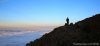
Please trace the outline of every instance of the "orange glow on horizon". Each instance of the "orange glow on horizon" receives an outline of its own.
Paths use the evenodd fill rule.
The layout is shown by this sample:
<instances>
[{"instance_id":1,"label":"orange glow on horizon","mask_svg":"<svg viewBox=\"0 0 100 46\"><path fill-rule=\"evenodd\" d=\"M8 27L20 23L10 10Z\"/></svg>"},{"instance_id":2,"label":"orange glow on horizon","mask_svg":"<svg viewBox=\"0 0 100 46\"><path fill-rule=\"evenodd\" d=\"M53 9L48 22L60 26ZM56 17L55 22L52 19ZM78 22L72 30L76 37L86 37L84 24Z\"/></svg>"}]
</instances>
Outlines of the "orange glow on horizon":
<instances>
[{"instance_id":1,"label":"orange glow on horizon","mask_svg":"<svg viewBox=\"0 0 100 46\"><path fill-rule=\"evenodd\" d=\"M56 25L58 24L41 24L43 23L39 24L31 24L19 23L11 23L13 24L6 23L2 23L1 25L0 23L0 28L7 29L11 29L9 28L13 29L12 28L24 29L33 30L31 29L36 29L49 28L53 28L59 26L61 24Z\"/></svg>"}]
</instances>

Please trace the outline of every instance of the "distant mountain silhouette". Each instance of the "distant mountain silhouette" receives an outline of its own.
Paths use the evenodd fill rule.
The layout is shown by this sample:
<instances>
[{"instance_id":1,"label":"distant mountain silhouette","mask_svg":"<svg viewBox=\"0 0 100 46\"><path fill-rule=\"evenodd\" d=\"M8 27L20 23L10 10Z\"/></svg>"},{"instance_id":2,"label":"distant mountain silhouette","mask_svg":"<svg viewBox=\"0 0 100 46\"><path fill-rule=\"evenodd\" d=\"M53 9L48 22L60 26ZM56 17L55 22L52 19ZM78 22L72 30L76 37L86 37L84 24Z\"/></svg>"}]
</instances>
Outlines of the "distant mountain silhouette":
<instances>
[{"instance_id":1,"label":"distant mountain silhouette","mask_svg":"<svg viewBox=\"0 0 100 46\"><path fill-rule=\"evenodd\" d=\"M26 44L26 46L74 46L73 43L100 43L100 14L97 14L93 16L80 21L75 23L76 24L71 23L70 25L61 26L56 28L52 31L51 32L44 35L40 38L35 40L36 41L31 41L31 42Z\"/></svg>"}]
</instances>

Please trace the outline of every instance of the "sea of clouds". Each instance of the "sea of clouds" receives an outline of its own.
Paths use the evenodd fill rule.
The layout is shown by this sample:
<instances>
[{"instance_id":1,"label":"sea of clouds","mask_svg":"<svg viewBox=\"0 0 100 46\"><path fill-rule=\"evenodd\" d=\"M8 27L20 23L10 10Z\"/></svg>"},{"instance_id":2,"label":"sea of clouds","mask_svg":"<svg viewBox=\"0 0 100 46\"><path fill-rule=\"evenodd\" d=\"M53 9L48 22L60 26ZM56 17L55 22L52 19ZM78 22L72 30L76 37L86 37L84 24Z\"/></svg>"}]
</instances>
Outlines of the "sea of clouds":
<instances>
[{"instance_id":1,"label":"sea of clouds","mask_svg":"<svg viewBox=\"0 0 100 46\"><path fill-rule=\"evenodd\" d=\"M51 29L42 29L32 30L28 30L14 29L0 29L0 46L25 46L27 42L28 44L29 42L41 37L42 35L51 31Z\"/></svg>"}]
</instances>

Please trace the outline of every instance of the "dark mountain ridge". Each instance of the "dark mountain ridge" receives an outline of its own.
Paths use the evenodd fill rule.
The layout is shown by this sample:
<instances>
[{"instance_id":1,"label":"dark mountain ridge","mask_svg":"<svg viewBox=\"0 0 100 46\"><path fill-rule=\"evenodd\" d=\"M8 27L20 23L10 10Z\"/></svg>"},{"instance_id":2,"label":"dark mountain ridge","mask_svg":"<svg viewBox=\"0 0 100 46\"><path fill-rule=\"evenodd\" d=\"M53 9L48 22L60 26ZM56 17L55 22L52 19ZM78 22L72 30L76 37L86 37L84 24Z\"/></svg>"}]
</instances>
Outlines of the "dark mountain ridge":
<instances>
[{"instance_id":1,"label":"dark mountain ridge","mask_svg":"<svg viewBox=\"0 0 100 46\"><path fill-rule=\"evenodd\" d=\"M80 21L75 23L76 24L72 24L72 23L69 25L61 26L56 28L52 31L51 32L44 35L40 38L35 40L36 41L31 41L29 44L28 42L26 46L74 46L73 42L74 43L100 43L100 26L99 28L100 24L100 14L97 14L93 16Z\"/></svg>"}]
</instances>

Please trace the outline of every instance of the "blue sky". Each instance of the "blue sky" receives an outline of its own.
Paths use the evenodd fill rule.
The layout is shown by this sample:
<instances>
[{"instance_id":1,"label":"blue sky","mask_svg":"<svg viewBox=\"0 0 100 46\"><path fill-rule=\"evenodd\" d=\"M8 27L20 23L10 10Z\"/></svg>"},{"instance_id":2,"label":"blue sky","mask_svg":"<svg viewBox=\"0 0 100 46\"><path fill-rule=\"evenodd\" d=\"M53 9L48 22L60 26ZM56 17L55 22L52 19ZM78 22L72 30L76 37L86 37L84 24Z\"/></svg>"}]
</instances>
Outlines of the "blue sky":
<instances>
[{"instance_id":1,"label":"blue sky","mask_svg":"<svg viewBox=\"0 0 100 46\"><path fill-rule=\"evenodd\" d=\"M80 20L84 19L98 13L100 13L100 0L0 0L0 25L9 25L9 26L13 24L17 25L24 24L24 25L26 24L41 25L39 26L43 25L47 25L45 26L50 25L62 25L66 22L65 20L68 16L70 20L70 22L73 22L74 23Z\"/></svg>"}]
</instances>

